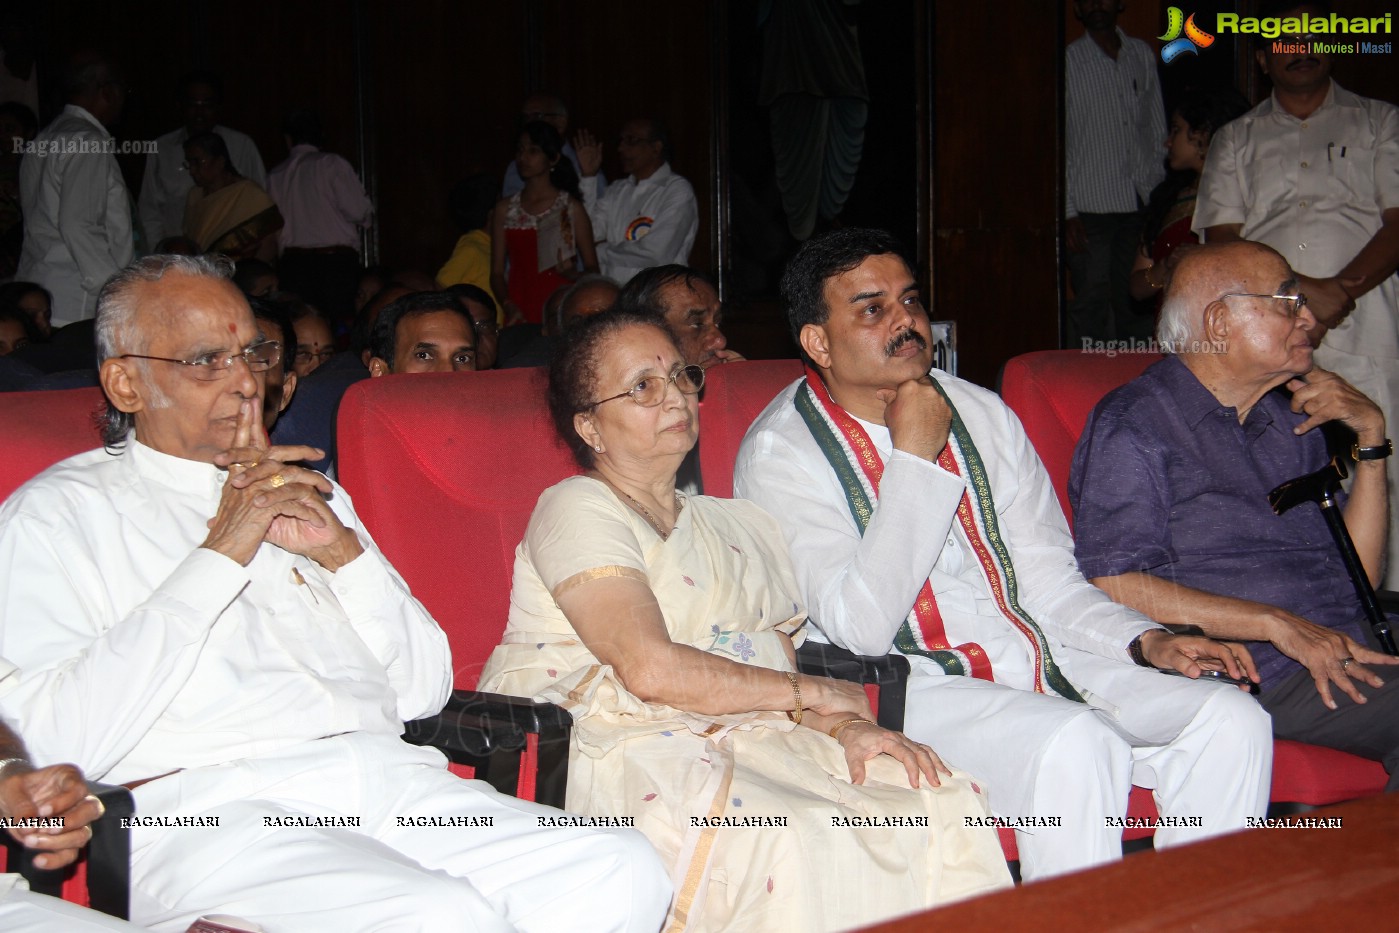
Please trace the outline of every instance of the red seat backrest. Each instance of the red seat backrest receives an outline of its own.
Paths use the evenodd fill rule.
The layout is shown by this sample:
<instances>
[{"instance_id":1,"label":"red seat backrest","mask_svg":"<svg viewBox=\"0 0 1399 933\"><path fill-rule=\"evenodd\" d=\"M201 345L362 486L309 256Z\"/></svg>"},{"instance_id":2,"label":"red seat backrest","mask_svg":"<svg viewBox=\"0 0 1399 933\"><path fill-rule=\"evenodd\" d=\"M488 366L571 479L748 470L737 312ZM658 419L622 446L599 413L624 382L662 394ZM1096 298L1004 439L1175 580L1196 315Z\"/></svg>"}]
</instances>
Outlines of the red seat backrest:
<instances>
[{"instance_id":1,"label":"red seat backrest","mask_svg":"<svg viewBox=\"0 0 1399 933\"><path fill-rule=\"evenodd\" d=\"M1005 365L1001 390L1002 399L1018 416L1049 474L1071 527L1072 519L1067 492L1070 469L1075 447L1093 408L1110 391L1134 379L1163 356L1156 353L1120 353L1112 356L1074 350L1035 351L1013 358Z\"/></svg>"},{"instance_id":2,"label":"red seat backrest","mask_svg":"<svg viewBox=\"0 0 1399 933\"><path fill-rule=\"evenodd\" d=\"M734 465L740 444L746 432L762 411L782 389L802 375L802 363L797 360L747 361L713 366L707 371L702 410L700 452L700 467L705 495L731 498Z\"/></svg>"},{"instance_id":3,"label":"red seat backrest","mask_svg":"<svg viewBox=\"0 0 1399 933\"><path fill-rule=\"evenodd\" d=\"M557 441L545 404L545 376L538 368L473 373L398 376L361 381L347 390L338 414L338 474L363 521L387 557L449 636L459 688L475 688L482 665L502 636L507 619L514 553L541 492L579 470L570 452Z\"/></svg>"},{"instance_id":4,"label":"red seat backrest","mask_svg":"<svg viewBox=\"0 0 1399 933\"><path fill-rule=\"evenodd\" d=\"M4 457L0 457L0 501L4 500L18 487L50 466L68 457L100 446L101 439L96 420L104 405L104 397L100 388L87 387L67 390L0 393L0 436L3 440Z\"/></svg>"}]
</instances>

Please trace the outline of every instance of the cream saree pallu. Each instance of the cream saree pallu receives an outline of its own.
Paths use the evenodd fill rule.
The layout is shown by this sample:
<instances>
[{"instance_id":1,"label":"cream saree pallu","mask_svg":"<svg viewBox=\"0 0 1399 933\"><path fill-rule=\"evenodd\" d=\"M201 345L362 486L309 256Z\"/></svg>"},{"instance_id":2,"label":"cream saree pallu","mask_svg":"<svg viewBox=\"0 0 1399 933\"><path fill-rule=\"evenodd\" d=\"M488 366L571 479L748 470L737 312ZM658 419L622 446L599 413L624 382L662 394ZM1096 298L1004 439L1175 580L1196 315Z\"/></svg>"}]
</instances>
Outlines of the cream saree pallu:
<instances>
[{"instance_id":1,"label":"cream saree pallu","mask_svg":"<svg viewBox=\"0 0 1399 933\"><path fill-rule=\"evenodd\" d=\"M554 602L554 594L602 575L643 578L656 594L672 639L747 664L790 671L783 643L805 620L777 524L749 502L689 497L673 533L665 542L599 482L578 476L545 492L517 555L509 629L483 672L481 689L542 697L566 707L575 719L566 807L575 813L632 818L669 864L676 891L667 930L842 930L1006 886L1010 879L993 829L967 826L965 818L988 816L984 788L962 773L937 788L910 789L903 766L888 756L870 761L865 785L851 785L842 749L834 739L769 712L706 716L639 701L583 646ZM618 637L627 637L625 620L618 620Z\"/></svg>"},{"instance_id":2,"label":"cream saree pallu","mask_svg":"<svg viewBox=\"0 0 1399 933\"><path fill-rule=\"evenodd\" d=\"M284 221L276 205L262 188L248 179L240 179L232 184L206 196L199 187L192 188L188 196L184 222L184 234L196 242L202 251L208 253L222 253L236 259L252 256L264 240L282 228Z\"/></svg>"}]
</instances>

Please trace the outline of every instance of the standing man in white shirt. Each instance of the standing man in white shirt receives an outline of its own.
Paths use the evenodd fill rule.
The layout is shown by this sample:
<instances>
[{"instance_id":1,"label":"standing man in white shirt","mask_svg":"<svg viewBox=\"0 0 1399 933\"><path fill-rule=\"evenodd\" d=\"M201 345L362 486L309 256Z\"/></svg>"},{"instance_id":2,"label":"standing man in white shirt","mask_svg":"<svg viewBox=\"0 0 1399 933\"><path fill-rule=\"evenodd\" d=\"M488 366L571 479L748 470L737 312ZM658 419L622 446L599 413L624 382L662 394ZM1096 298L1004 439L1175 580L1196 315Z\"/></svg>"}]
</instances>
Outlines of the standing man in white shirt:
<instances>
[{"instance_id":1,"label":"standing man in white shirt","mask_svg":"<svg viewBox=\"0 0 1399 933\"><path fill-rule=\"evenodd\" d=\"M61 85L67 102L61 114L36 136L34 151L22 160L20 172L20 199L25 222L25 238L15 278L39 283L52 293L52 326L56 328L95 316L98 293L107 279L133 259L133 234L128 192L114 153L114 141L106 128L119 121L127 89L110 64L99 56L85 54L70 60Z\"/></svg>"},{"instance_id":2,"label":"standing man in white shirt","mask_svg":"<svg viewBox=\"0 0 1399 933\"><path fill-rule=\"evenodd\" d=\"M279 235L281 260L279 268L280 288L304 299L333 321L348 321L352 315L360 271L360 229L369 226L374 207L352 165L340 155L321 151L323 136L319 114L309 109L293 112L284 123L284 136L290 156L271 171L268 190L286 221Z\"/></svg>"},{"instance_id":3,"label":"standing man in white shirt","mask_svg":"<svg viewBox=\"0 0 1399 933\"><path fill-rule=\"evenodd\" d=\"M266 371L282 357L280 344L263 339L225 260L153 255L120 272L103 290L96 326L101 381L109 403L104 447L60 462L9 497L0 514L0 656L13 666L0 691L0 711L20 725L37 762L73 761L91 777L132 787L138 813L152 821L132 827L132 917L160 933L180 932L202 913L230 913L278 930L314 933L348 930L559 930L586 918L591 929L654 933L667 909L671 889L656 854L636 831L554 826L561 813L452 776L441 753L402 742L403 723L439 711L452 688L452 667L446 637L363 530L343 489L293 462L321 453L307 447L269 447L260 421Z\"/></svg>"},{"instance_id":4,"label":"standing man in white shirt","mask_svg":"<svg viewBox=\"0 0 1399 933\"><path fill-rule=\"evenodd\" d=\"M266 189L266 173L263 161L254 141L245 134L218 124L218 111L223 99L222 77L212 72L193 72L182 78L181 89L184 125L158 138L156 152L148 156L138 204L138 212L147 248L154 252L163 239L183 234L183 220L188 192L193 186L193 180L184 166L184 143L192 137L210 131L217 133L226 142L232 166L240 175L253 181L260 187Z\"/></svg>"},{"instance_id":5,"label":"standing man in white shirt","mask_svg":"<svg viewBox=\"0 0 1399 933\"><path fill-rule=\"evenodd\" d=\"M1068 307L1067 341L1070 348L1080 348L1084 339L1100 341L1151 337L1153 316L1136 312L1128 285L1141 234L1142 207L1165 174L1162 146L1166 135L1165 116L1154 55L1148 44L1126 35L1115 23L1123 7L1120 0L1073 0L1074 13L1087 29L1086 34L1068 46L1065 53L1066 147L1065 242L1074 296Z\"/></svg>"},{"instance_id":6,"label":"standing man in white shirt","mask_svg":"<svg viewBox=\"0 0 1399 933\"><path fill-rule=\"evenodd\" d=\"M1342 377L1381 408L1389 425L1399 424L1399 283L1393 275L1399 263L1399 107L1349 92L1330 79L1331 57L1311 50L1314 42L1327 37L1287 37L1259 42L1256 61L1273 82L1273 94L1248 113L1215 132L1200 183L1193 226L1210 244L1238 239L1261 241L1279 252L1298 275L1299 287L1318 324L1311 333L1317 365ZM1399 589L1399 510L1391 509L1384 588ZM1298 4L1284 1L1261 9L1259 16L1330 15L1329 5L1315 2ZM1389 501L1399 503L1399 464L1391 457L1388 466ZM1272 42L1307 49L1300 53L1274 52Z\"/></svg>"},{"instance_id":7,"label":"standing man in white shirt","mask_svg":"<svg viewBox=\"0 0 1399 933\"><path fill-rule=\"evenodd\" d=\"M780 286L808 374L780 393L744 436L735 467L734 492L779 517L816 637L863 655L902 653L910 663L905 732L935 748L944 760L988 780L991 810L1016 826L1022 876L1030 881L1121 858L1121 830L1132 783L1152 788L1165 825L1153 837L1160 848L1245 828L1246 818L1263 816L1267 805L1272 748L1268 716L1245 691L1200 677L1206 670L1250 677L1253 663L1242 645L1172 634L1148 617L1116 604L1079 574L1067 525L1046 471L1013 413L994 393L932 368L932 337L916 281L892 237L882 231L845 228L812 238L789 263Z\"/></svg>"},{"instance_id":8,"label":"standing man in white shirt","mask_svg":"<svg viewBox=\"0 0 1399 933\"><path fill-rule=\"evenodd\" d=\"M687 180L673 172L669 163L671 155L668 131L657 119L637 118L622 127L618 148L626 178L608 185L600 195L601 144L584 130L577 135L575 144L583 174L580 185L593 228L601 272L624 286L635 274L648 267L674 263L686 266L698 229L698 209L693 189Z\"/></svg>"}]
</instances>

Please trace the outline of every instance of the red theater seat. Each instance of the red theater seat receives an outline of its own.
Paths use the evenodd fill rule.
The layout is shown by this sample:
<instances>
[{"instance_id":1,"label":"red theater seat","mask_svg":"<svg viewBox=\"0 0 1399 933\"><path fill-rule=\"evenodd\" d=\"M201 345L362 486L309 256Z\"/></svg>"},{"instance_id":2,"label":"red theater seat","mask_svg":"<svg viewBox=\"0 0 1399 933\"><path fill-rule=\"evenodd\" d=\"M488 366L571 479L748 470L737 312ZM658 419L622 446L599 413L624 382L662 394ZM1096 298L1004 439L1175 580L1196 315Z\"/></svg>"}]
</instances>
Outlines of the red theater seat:
<instances>
[{"instance_id":1,"label":"red theater seat","mask_svg":"<svg viewBox=\"0 0 1399 933\"><path fill-rule=\"evenodd\" d=\"M53 391L0 393L0 438L4 439L5 456L0 458L0 501L6 499L15 489L46 468L68 457L101 446L96 420L104 405L102 391L96 387Z\"/></svg>"},{"instance_id":2,"label":"red theater seat","mask_svg":"<svg viewBox=\"0 0 1399 933\"><path fill-rule=\"evenodd\" d=\"M474 692L484 663L505 632L514 555L540 493L579 470L569 451L556 441L544 400L544 374L535 368L474 373L417 375L365 380L349 388L338 411L338 477L352 497L356 511L385 554L447 634L452 649L457 690L444 717L411 725L409 739L436 745L504 792L561 806L567 758L567 715L549 705ZM533 758L539 741L539 780L548 787L537 792Z\"/></svg>"},{"instance_id":3,"label":"red theater seat","mask_svg":"<svg viewBox=\"0 0 1399 933\"><path fill-rule=\"evenodd\" d=\"M1115 357L1069 350L1032 352L1012 359L1005 366L1000 394L1020 418L1028 435L1045 464L1067 516L1072 520L1067 497L1068 480L1074 449L1094 406L1111 390L1133 379L1162 356L1148 353L1120 354ZM1380 763L1342 752L1301 743L1280 740L1275 742L1271 800L1278 808L1293 805L1320 806L1381 793L1388 777Z\"/></svg>"}]
</instances>

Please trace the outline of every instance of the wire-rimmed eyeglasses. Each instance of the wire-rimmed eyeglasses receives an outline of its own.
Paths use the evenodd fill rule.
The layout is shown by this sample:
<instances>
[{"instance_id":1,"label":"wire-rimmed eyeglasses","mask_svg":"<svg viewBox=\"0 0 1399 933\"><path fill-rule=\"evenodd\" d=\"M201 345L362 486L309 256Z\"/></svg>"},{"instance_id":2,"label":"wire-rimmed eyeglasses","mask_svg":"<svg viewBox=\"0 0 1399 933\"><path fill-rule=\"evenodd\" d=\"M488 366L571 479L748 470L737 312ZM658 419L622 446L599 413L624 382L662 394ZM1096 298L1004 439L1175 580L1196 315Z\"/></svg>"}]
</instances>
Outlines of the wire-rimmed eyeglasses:
<instances>
[{"instance_id":1,"label":"wire-rimmed eyeglasses","mask_svg":"<svg viewBox=\"0 0 1399 933\"><path fill-rule=\"evenodd\" d=\"M1302 293L1292 294L1232 293L1220 295L1218 300L1241 297L1275 299L1284 301L1286 309L1290 317L1296 317L1307 303L1307 297Z\"/></svg>"},{"instance_id":2,"label":"wire-rimmed eyeglasses","mask_svg":"<svg viewBox=\"0 0 1399 933\"><path fill-rule=\"evenodd\" d=\"M585 411L607 402L629 396L635 403L644 407L654 407L660 405L664 399L670 383L674 383L680 392L687 395L698 394L704 385L705 371L700 365L687 365L679 367L666 377L650 376L643 378L625 392L585 405L580 411Z\"/></svg>"},{"instance_id":3,"label":"wire-rimmed eyeglasses","mask_svg":"<svg viewBox=\"0 0 1399 933\"><path fill-rule=\"evenodd\" d=\"M252 372L265 372L282 359L282 349L280 341L270 340L255 343L239 351L218 351L204 354L192 360L180 359L138 354L121 354L119 358L133 358L168 362L190 367L197 379L208 381L222 378L231 368L235 359L242 359Z\"/></svg>"}]
</instances>

